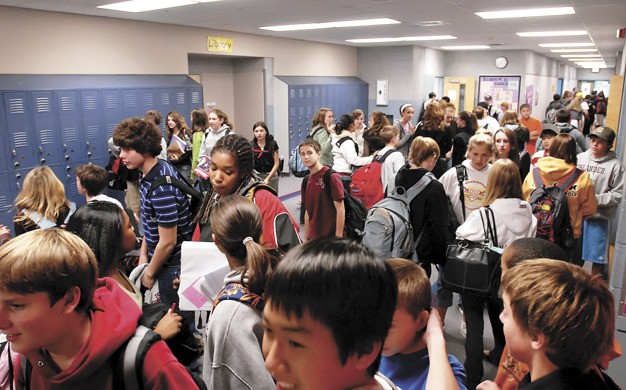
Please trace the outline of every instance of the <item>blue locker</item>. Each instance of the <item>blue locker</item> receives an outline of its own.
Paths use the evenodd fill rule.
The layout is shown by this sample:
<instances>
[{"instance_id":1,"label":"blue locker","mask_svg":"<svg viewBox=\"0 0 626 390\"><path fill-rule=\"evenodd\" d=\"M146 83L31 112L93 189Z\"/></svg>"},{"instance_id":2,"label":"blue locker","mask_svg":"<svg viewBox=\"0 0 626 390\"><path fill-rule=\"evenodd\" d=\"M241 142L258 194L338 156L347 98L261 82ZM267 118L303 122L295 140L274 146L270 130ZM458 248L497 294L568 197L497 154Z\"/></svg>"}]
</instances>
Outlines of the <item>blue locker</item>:
<instances>
[{"instance_id":1,"label":"blue locker","mask_svg":"<svg viewBox=\"0 0 626 390\"><path fill-rule=\"evenodd\" d=\"M37 165L36 155L35 153L36 147L31 147L38 144L32 133L31 128L31 120L28 110L29 104L27 100L27 94L24 92L4 92L4 107L8 133L10 152L9 150L10 160L9 169L19 169L23 167L32 167Z\"/></svg>"},{"instance_id":2,"label":"blue locker","mask_svg":"<svg viewBox=\"0 0 626 390\"><path fill-rule=\"evenodd\" d=\"M165 136L166 120L167 114L172 111L175 111L174 106L175 96L172 89L163 89L165 88L155 90L156 101L153 108L159 111L162 117L162 121L159 127L161 129L163 136Z\"/></svg>"},{"instance_id":3,"label":"blue locker","mask_svg":"<svg viewBox=\"0 0 626 390\"><path fill-rule=\"evenodd\" d=\"M12 219L14 214L13 208L13 204L16 192L12 191L11 181L9 177L9 173L5 172L0 172L0 223L12 229L13 229Z\"/></svg>"},{"instance_id":4,"label":"blue locker","mask_svg":"<svg viewBox=\"0 0 626 390\"><path fill-rule=\"evenodd\" d=\"M0 151L2 151L0 158L0 173L6 172L9 168L10 153L7 152L8 148L6 147L8 140L6 140L7 136L2 136L4 137L0 137ZM0 95L0 113L0 133L8 135L9 133L8 128L6 122L4 106L4 96L1 92ZM0 183L0 189L4 185L1 181Z\"/></svg>"},{"instance_id":5,"label":"blue locker","mask_svg":"<svg viewBox=\"0 0 626 390\"><path fill-rule=\"evenodd\" d=\"M78 108L78 93L75 91L56 91L56 96L60 129L60 135L57 139L61 141L61 151L59 160L50 160L49 165L73 164L79 162L83 158L85 151L84 139L82 136L82 127L87 125L81 122L80 112Z\"/></svg>"},{"instance_id":6,"label":"blue locker","mask_svg":"<svg viewBox=\"0 0 626 390\"><path fill-rule=\"evenodd\" d=\"M143 117L146 111L143 103L146 99L142 99L142 95L140 90L122 90L122 100L123 118L138 117Z\"/></svg>"},{"instance_id":7,"label":"blue locker","mask_svg":"<svg viewBox=\"0 0 626 390\"><path fill-rule=\"evenodd\" d=\"M115 127L121 120L127 118L125 117L122 105L122 95L120 90L102 90L102 94L103 104L101 108L106 136L107 141L111 137L112 137Z\"/></svg>"},{"instance_id":8,"label":"blue locker","mask_svg":"<svg viewBox=\"0 0 626 390\"><path fill-rule=\"evenodd\" d=\"M64 186L65 190L66 198L72 202L76 203L76 206L79 207L86 203L85 197L78 192L76 181L76 177L74 173L77 166L71 166L67 164L63 164L59 165L49 166Z\"/></svg>"},{"instance_id":9,"label":"blue locker","mask_svg":"<svg viewBox=\"0 0 626 390\"><path fill-rule=\"evenodd\" d=\"M101 116L101 94L95 90L85 90L80 92L80 113L76 112L82 117L82 134L84 150L80 160L91 162L96 159L108 159L107 141L108 137ZM76 114L76 119L80 116Z\"/></svg>"},{"instance_id":10,"label":"blue locker","mask_svg":"<svg viewBox=\"0 0 626 390\"><path fill-rule=\"evenodd\" d=\"M190 92L190 107L186 107L188 112L184 113L184 117L187 117L190 113L192 109L198 108L202 108L203 105L202 100L202 87L192 87L188 88Z\"/></svg>"},{"instance_id":11,"label":"blue locker","mask_svg":"<svg viewBox=\"0 0 626 390\"><path fill-rule=\"evenodd\" d=\"M181 114L184 118L188 118L190 111L188 107L189 105L189 100L187 91L183 88L174 88L172 92L173 96L172 107L169 111L175 111ZM164 122L166 119L165 115L168 113L164 113Z\"/></svg>"},{"instance_id":12,"label":"blue locker","mask_svg":"<svg viewBox=\"0 0 626 390\"><path fill-rule=\"evenodd\" d=\"M57 164L61 162L61 156L60 141L57 136L59 129L56 122L56 112L52 92L48 91L38 92L31 92L31 103L35 137L37 140L37 157L38 163L42 165Z\"/></svg>"}]
</instances>

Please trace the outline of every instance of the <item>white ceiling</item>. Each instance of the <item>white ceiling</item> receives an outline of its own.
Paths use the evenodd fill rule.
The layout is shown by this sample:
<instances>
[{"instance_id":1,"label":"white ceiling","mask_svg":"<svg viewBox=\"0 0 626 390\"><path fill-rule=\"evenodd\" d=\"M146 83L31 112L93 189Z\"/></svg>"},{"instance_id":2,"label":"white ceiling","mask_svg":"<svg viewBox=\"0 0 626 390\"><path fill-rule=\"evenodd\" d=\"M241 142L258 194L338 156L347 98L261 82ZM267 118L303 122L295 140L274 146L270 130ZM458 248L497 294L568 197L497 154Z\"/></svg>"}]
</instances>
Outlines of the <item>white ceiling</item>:
<instances>
[{"instance_id":1,"label":"white ceiling","mask_svg":"<svg viewBox=\"0 0 626 390\"><path fill-rule=\"evenodd\" d=\"M0 5L77 14L148 21L297 39L354 46L375 46L374 44L358 45L345 42L346 39L429 35L452 35L459 38L455 40L405 43L438 49L444 45L493 45L492 49L509 50L530 50L569 63L560 57L560 53L552 53L547 49L538 47L538 43L584 42L594 42L608 67L615 67L617 52L623 50L625 41L616 37L616 29L626 26L626 0L375 0L225 0L141 13L128 13L95 8L117 0L0 0ZM395 19L403 23L397 25L286 32L274 32L258 29L262 26L345 20L379 18L383 17ZM512 19L485 20L477 16L473 12L525 8L557 7L573 5L576 15ZM586 29L590 36L543 38L520 38L515 32L555 30L573 30ZM421 27L416 24L425 21L443 21L446 25L434 27Z\"/></svg>"}]
</instances>

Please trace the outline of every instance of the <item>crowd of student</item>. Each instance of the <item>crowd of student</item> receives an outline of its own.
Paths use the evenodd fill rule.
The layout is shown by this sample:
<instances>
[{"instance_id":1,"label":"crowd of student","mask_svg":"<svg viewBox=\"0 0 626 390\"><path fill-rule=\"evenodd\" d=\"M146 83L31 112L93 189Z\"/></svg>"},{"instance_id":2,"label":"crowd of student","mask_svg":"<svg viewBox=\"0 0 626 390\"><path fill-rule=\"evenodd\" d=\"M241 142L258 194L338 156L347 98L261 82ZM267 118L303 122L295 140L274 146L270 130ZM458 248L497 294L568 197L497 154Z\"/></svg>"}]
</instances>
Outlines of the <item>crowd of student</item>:
<instances>
[{"instance_id":1,"label":"crowd of student","mask_svg":"<svg viewBox=\"0 0 626 390\"><path fill-rule=\"evenodd\" d=\"M233 133L234 126L223 111L192 110L190 131L181 114L170 111L166 118L166 137L159 131L160 115L151 109L144 118L129 118L119 123L112 138L112 150L125 169L139 171L128 179L126 206L103 194L111 178L108 170L87 164L76 169L77 187L89 203L79 209L65 198L64 187L47 166L31 170L16 201L15 239L3 229L0 251L0 329L9 341L0 360L0 385L22 388L112 388L122 383L116 361L146 312L144 292L158 287L160 301L166 308L150 326L158 337L138 364L143 388L271 389L342 389L346 388L429 389L562 388L613 388L611 380L597 367L620 353L613 339L613 299L600 275L605 274L610 242L609 226L622 196L624 169L612 150L616 133L600 121L603 95L579 117L570 112L579 106L568 101L567 110L551 103L543 123L531 116L531 106L521 104L519 112L498 109L490 95L472 111L455 114L455 106L432 95L422 108L419 121L413 125L414 108L410 103L400 106L401 119L390 125L383 111L373 111L365 127L363 110L342 115L336 123L331 109L323 108L315 115L310 135L297 148L309 174L302 182L303 245L299 226L277 197L278 147L265 122L254 123L252 142ZM409 222L417 245L412 259L377 259L371 248L346 238L346 202L355 169L379 163L383 196L427 182L409 203ZM486 298L461 293L466 333L464 364L446 352L443 325L454 294L441 285L441 274L430 291L431 264L445 264L447 246L454 240L485 241L484 220L491 216L502 256L502 292L498 282ZM193 331L193 314L176 310L183 241L212 241L227 259L230 270L216 299L205 331L202 369L175 350L181 333ZM538 238L538 221L529 202L534 189L570 180L565 191L572 242L560 246ZM143 270L135 284L119 261L134 248ZM483 351L483 311L486 306L494 336L494 349ZM171 179L204 191L197 213L186 189L171 184ZM495 382L483 381L483 359L500 367ZM586 138L579 130L593 107L595 115ZM583 260L592 263L592 276L581 270ZM458 230L449 232L451 219L457 220ZM138 239L136 217L144 233Z\"/></svg>"}]
</instances>

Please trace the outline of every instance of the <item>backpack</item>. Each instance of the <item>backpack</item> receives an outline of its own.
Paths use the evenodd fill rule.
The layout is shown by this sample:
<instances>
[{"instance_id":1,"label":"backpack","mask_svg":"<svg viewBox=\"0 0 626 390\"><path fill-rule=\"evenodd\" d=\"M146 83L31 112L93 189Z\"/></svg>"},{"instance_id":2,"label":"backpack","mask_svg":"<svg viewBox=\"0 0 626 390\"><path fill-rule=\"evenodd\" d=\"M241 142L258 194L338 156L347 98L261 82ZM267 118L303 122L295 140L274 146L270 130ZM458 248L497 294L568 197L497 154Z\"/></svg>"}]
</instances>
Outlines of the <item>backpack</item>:
<instances>
[{"instance_id":1,"label":"backpack","mask_svg":"<svg viewBox=\"0 0 626 390\"><path fill-rule=\"evenodd\" d=\"M552 124L556 123L556 114L558 110L559 109L552 107L554 108L550 108L546 113L545 120L546 123L550 123Z\"/></svg>"},{"instance_id":2,"label":"backpack","mask_svg":"<svg viewBox=\"0 0 626 390\"><path fill-rule=\"evenodd\" d=\"M290 150L289 163L289 168L292 174L296 177L305 177L309 172L308 168L304 165L301 159L299 152L299 144ZM323 127L320 126L305 138L313 138L319 131L323 130Z\"/></svg>"},{"instance_id":3,"label":"backpack","mask_svg":"<svg viewBox=\"0 0 626 390\"><path fill-rule=\"evenodd\" d=\"M147 192L147 197L150 198L156 188L165 185L170 185L178 189L188 197L189 205L190 220L193 221L199 210L203 201L203 195L199 191L195 190L189 181L183 176L179 178L169 175L163 175L155 178Z\"/></svg>"},{"instance_id":4,"label":"backpack","mask_svg":"<svg viewBox=\"0 0 626 390\"><path fill-rule=\"evenodd\" d=\"M359 168L353 173L350 186L350 194L361 201L368 210L375 204L384 198L384 187L381 178L382 165L388 156L393 153L398 151L393 149L389 150L383 155L366 165Z\"/></svg>"},{"instance_id":5,"label":"backpack","mask_svg":"<svg viewBox=\"0 0 626 390\"><path fill-rule=\"evenodd\" d=\"M606 115L607 106L605 102L602 100L600 100L596 105L595 113L602 115Z\"/></svg>"},{"instance_id":6,"label":"backpack","mask_svg":"<svg viewBox=\"0 0 626 390\"><path fill-rule=\"evenodd\" d=\"M360 241L364 230L365 221L368 211L361 201L353 196L344 188L345 223L344 227L347 232L347 237ZM331 197L331 185L330 178L331 174L336 173L333 169L329 169L324 173L323 182L328 196ZM303 180L301 190L305 193L309 176L307 175Z\"/></svg>"},{"instance_id":7,"label":"backpack","mask_svg":"<svg viewBox=\"0 0 626 390\"><path fill-rule=\"evenodd\" d=\"M582 173L582 170L576 169L569 175L561 185L554 185L546 186L541 176L539 168L533 169L533 178L536 188L531 192L529 202L531 206L533 214L537 219L537 230L536 237L544 239L555 243L567 251L573 248L573 229L570 221L569 212L566 196L567 191L577 180Z\"/></svg>"},{"instance_id":8,"label":"backpack","mask_svg":"<svg viewBox=\"0 0 626 390\"><path fill-rule=\"evenodd\" d=\"M415 240L410 219L410 202L427 187L430 182L436 179L432 173L428 172L416 183L407 189L400 187L394 188L390 195L374 205L369 211L366 218L362 243L367 246L383 261L389 258L403 258L415 260L414 256L416 248L423 234L423 229Z\"/></svg>"}]
</instances>

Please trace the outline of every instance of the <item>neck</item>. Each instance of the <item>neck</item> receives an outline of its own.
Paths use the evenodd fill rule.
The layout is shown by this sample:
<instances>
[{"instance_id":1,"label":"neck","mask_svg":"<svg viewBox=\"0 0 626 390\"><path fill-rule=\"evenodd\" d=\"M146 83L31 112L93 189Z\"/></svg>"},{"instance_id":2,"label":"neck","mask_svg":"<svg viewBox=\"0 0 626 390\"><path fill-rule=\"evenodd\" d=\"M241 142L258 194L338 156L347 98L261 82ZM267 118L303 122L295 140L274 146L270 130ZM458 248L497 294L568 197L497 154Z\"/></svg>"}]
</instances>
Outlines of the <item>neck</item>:
<instances>
[{"instance_id":1,"label":"neck","mask_svg":"<svg viewBox=\"0 0 626 390\"><path fill-rule=\"evenodd\" d=\"M537 381L537 380L550 374L558 369L547 357L545 354L542 353L537 355L533 356L532 361L530 365L530 372L531 382Z\"/></svg>"},{"instance_id":2,"label":"neck","mask_svg":"<svg viewBox=\"0 0 626 390\"><path fill-rule=\"evenodd\" d=\"M66 330L61 340L49 349L48 352L53 361L58 365L61 370L68 368L72 363L84 344L89 338L91 331L91 322L88 313L79 312L74 312L75 320L68 322Z\"/></svg>"},{"instance_id":3,"label":"neck","mask_svg":"<svg viewBox=\"0 0 626 390\"><path fill-rule=\"evenodd\" d=\"M178 129L177 127L172 129L172 134L178 136L180 133L180 129Z\"/></svg>"},{"instance_id":4,"label":"neck","mask_svg":"<svg viewBox=\"0 0 626 390\"><path fill-rule=\"evenodd\" d=\"M262 140L257 139L257 145L261 146L259 147L264 147L266 144L266 139L262 139Z\"/></svg>"},{"instance_id":5,"label":"neck","mask_svg":"<svg viewBox=\"0 0 626 390\"><path fill-rule=\"evenodd\" d=\"M322 164L318 161L314 166L310 167L309 168L311 174L314 174L318 172L323 168Z\"/></svg>"},{"instance_id":6,"label":"neck","mask_svg":"<svg viewBox=\"0 0 626 390\"><path fill-rule=\"evenodd\" d=\"M156 165L158 161L157 157L152 156L148 156L145 160L142 166L137 168L139 168L140 169L144 176L146 176L151 169Z\"/></svg>"},{"instance_id":7,"label":"neck","mask_svg":"<svg viewBox=\"0 0 626 390\"><path fill-rule=\"evenodd\" d=\"M225 252L222 253L224 253L226 258L229 265L230 270L233 270L242 266L242 265L241 261L240 261L231 255Z\"/></svg>"}]
</instances>

